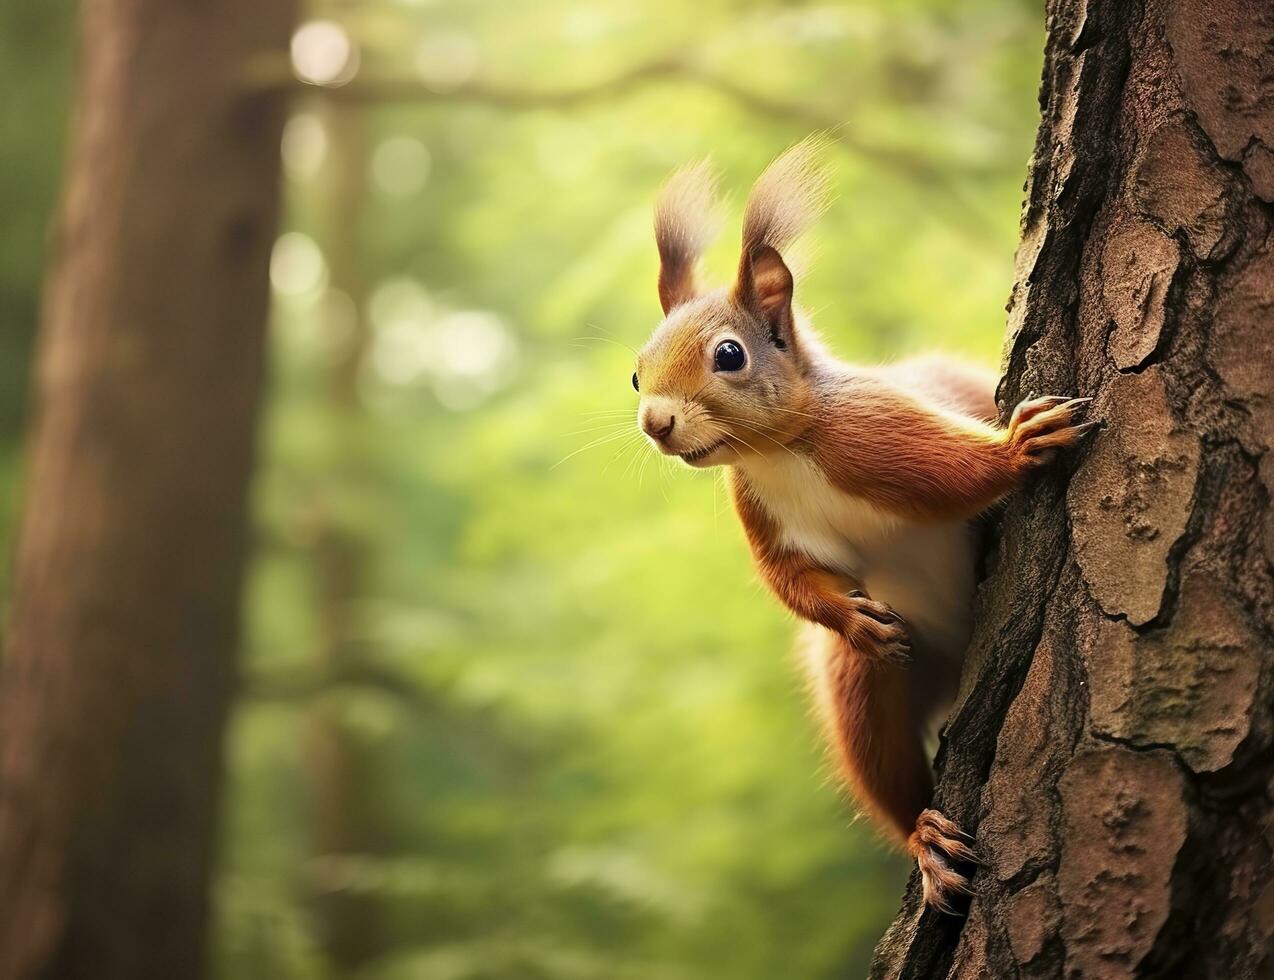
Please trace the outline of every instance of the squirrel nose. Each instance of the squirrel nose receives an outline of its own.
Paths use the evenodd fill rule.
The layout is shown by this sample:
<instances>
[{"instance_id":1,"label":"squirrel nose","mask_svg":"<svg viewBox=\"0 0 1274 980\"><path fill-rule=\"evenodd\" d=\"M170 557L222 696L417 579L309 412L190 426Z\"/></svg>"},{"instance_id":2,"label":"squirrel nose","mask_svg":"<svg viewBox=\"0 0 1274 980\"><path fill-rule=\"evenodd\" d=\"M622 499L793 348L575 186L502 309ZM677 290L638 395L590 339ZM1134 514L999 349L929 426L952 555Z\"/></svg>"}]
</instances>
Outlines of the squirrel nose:
<instances>
[{"instance_id":1,"label":"squirrel nose","mask_svg":"<svg viewBox=\"0 0 1274 980\"><path fill-rule=\"evenodd\" d=\"M655 413L648 411L643 414L641 426L644 431L653 438L662 442L670 435L674 428L676 420L675 415L670 415L665 418Z\"/></svg>"}]
</instances>

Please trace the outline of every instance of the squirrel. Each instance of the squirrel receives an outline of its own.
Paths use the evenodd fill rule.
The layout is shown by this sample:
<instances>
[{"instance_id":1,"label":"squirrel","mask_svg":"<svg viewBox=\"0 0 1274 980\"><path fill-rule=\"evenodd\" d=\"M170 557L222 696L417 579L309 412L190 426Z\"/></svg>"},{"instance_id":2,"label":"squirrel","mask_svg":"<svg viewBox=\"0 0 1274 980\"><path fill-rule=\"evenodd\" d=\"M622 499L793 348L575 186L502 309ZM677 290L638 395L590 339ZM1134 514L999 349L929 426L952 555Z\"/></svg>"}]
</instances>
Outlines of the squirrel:
<instances>
[{"instance_id":1,"label":"squirrel","mask_svg":"<svg viewBox=\"0 0 1274 980\"><path fill-rule=\"evenodd\" d=\"M694 467L727 466L731 497L760 576L782 603L804 621L801 649L815 704L842 774L863 808L913 856L920 868L925 903L949 913L958 896L972 893L967 873L977 862L972 838L932 806L933 776L927 744L953 703L969 638L978 549L974 520L1097 423L1081 420L1089 399L1051 396L1023 401L1000 427L993 374L949 359L930 357L882 367L852 366L831 356L793 302L794 278L782 254L827 206L828 180L818 161L824 141L813 136L779 156L754 184L746 204L737 277L731 288L701 289L695 275L698 259L715 234L715 178L706 161L679 169L665 184L655 206L655 237L660 259L658 294L665 317L638 355L632 386L639 391L638 424L657 449Z\"/></svg>"}]
</instances>

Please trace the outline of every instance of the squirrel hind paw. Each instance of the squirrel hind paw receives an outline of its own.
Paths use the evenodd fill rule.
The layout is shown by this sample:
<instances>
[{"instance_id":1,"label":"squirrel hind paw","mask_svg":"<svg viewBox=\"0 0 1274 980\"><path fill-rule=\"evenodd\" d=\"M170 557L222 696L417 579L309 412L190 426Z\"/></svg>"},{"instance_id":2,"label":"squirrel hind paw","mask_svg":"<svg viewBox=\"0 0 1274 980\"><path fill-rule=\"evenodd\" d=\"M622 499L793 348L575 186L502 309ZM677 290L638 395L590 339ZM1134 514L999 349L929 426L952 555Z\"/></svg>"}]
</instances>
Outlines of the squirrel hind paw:
<instances>
[{"instance_id":1,"label":"squirrel hind paw","mask_svg":"<svg viewBox=\"0 0 1274 980\"><path fill-rule=\"evenodd\" d=\"M970 845L971 839L954 823L938 811L927 808L918 818L915 829L908 841L908 849L915 858L922 877L923 897L926 904L946 914L957 915L961 900L973 894L969 879L959 868L978 864L977 856Z\"/></svg>"}]
</instances>

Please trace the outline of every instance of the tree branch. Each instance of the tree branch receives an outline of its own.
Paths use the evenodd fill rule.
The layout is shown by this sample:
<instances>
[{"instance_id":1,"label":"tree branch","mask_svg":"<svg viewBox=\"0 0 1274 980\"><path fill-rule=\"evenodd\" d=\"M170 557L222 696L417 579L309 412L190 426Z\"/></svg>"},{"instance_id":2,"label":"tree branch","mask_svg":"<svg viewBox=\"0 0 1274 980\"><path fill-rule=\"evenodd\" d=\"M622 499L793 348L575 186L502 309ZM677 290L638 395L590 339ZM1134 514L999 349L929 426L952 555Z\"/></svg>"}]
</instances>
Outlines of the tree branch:
<instances>
[{"instance_id":1,"label":"tree branch","mask_svg":"<svg viewBox=\"0 0 1274 980\"><path fill-rule=\"evenodd\" d=\"M863 138L849 130L846 111L802 101L778 98L750 88L682 56L667 56L628 68L607 79L559 89L523 89L479 80L447 89L433 88L412 77L361 74L345 86L323 86L297 81L286 64L274 60L259 64L251 74L255 89L287 89L298 95L367 104L416 103L467 103L517 111L541 109L570 109L626 95L650 85L672 82L686 83L711 91L747 112L791 127L803 134L812 130L825 131L845 150L880 167L884 171L935 192L940 205L965 229L984 241L992 236L988 218L966 199L953 179L950 168L920 155Z\"/></svg>"},{"instance_id":2,"label":"tree branch","mask_svg":"<svg viewBox=\"0 0 1274 980\"><path fill-rule=\"evenodd\" d=\"M365 663L357 663L326 669L308 667L297 670L264 672L248 677L241 693L248 698L259 701L305 702L340 689L355 688L378 691L396 698L406 706L417 708L431 707L433 702L417 684L387 668Z\"/></svg>"}]
</instances>

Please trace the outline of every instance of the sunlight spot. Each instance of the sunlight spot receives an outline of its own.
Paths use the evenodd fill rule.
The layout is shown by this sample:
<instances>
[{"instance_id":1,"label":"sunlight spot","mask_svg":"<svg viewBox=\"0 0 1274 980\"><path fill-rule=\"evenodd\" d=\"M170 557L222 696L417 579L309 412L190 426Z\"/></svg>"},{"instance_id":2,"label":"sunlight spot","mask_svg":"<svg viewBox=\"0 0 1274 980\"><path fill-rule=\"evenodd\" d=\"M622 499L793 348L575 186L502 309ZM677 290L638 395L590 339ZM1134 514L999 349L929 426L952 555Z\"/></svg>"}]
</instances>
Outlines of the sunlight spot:
<instances>
[{"instance_id":1,"label":"sunlight spot","mask_svg":"<svg viewBox=\"0 0 1274 980\"><path fill-rule=\"evenodd\" d=\"M574 43L581 44L592 43L602 39L611 32L613 20L609 12L595 7L576 7L567 13L561 24L561 32L564 38Z\"/></svg>"},{"instance_id":2,"label":"sunlight spot","mask_svg":"<svg viewBox=\"0 0 1274 980\"><path fill-rule=\"evenodd\" d=\"M326 129L321 119L314 113L299 113L291 117L284 128L282 140L282 159L289 176L298 180L310 179L317 175L323 164L328 148L328 138Z\"/></svg>"},{"instance_id":3,"label":"sunlight spot","mask_svg":"<svg viewBox=\"0 0 1274 980\"><path fill-rule=\"evenodd\" d=\"M460 311L446 316L435 327L439 346L440 366L443 371L460 377L477 378L491 375L512 351L512 338L503 321L496 315L482 311Z\"/></svg>"},{"instance_id":4,"label":"sunlight spot","mask_svg":"<svg viewBox=\"0 0 1274 980\"><path fill-rule=\"evenodd\" d=\"M427 336L420 323L410 320L396 320L376 330L371 359L372 365L378 377L385 383L392 386L405 386L418 382L429 366L429 353Z\"/></svg>"},{"instance_id":5,"label":"sunlight spot","mask_svg":"<svg viewBox=\"0 0 1274 980\"><path fill-rule=\"evenodd\" d=\"M414 66L417 74L428 89L437 92L450 92L471 80L477 73L480 63L480 54L476 43L468 34L457 31L433 33L421 43L416 52Z\"/></svg>"},{"instance_id":6,"label":"sunlight spot","mask_svg":"<svg viewBox=\"0 0 1274 980\"><path fill-rule=\"evenodd\" d=\"M426 288L414 279L403 276L385 280L376 287L368 302L368 314L375 330L371 358L371 366L381 381L392 386L410 385L420 380L433 362L429 332L429 327L433 313L433 306Z\"/></svg>"},{"instance_id":7,"label":"sunlight spot","mask_svg":"<svg viewBox=\"0 0 1274 980\"><path fill-rule=\"evenodd\" d=\"M501 317L486 311L471 310L451 313L439 320L432 330L437 360L433 370L435 395L441 404L454 411L464 411L474 408L491 395L508 384L516 373L516 346L513 335Z\"/></svg>"},{"instance_id":8,"label":"sunlight spot","mask_svg":"<svg viewBox=\"0 0 1274 980\"><path fill-rule=\"evenodd\" d=\"M291 54L294 71L298 78L310 84L326 86L339 86L348 83L357 73L359 62L358 49L343 26L331 21L315 20L301 25L292 36Z\"/></svg>"},{"instance_id":9,"label":"sunlight spot","mask_svg":"<svg viewBox=\"0 0 1274 980\"><path fill-rule=\"evenodd\" d=\"M397 197L406 197L419 192L427 181L431 163L430 153L422 141L413 137L403 136L392 136L381 141L373 153L371 164L371 172L374 184L383 193Z\"/></svg>"},{"instance_id":10,"label":"sunlight spot","mask_svg":"<svg viewBox=\"0 0 1274 980\"><path fill-rule=\"evenodd\" d=\"M428 387L443 406L456 412L472 409L509 383L516 374L517 348L515 336L501 316L483 310L437 311L424 286L407 276L384 281L372 294L369 304L369 315L374 331L369 367L377 381L391 388Z\"/></svg>"},{"instance_id":11,"label":"sunlight spot","mask_svg":"<svg viewBox=\"0 0 1274 980\"><path fill-rule=\"evenodd\" d=\"M385 329L396 321L409 320L423 326L432 315L433 306L426 288L415 279L405 276L384 279L372 292L368 305L369 318L377 329Z\"/></svg>"},{"instance_id":12,"label":"sunlight spot","mask_svg":"<svg viewBox=\"0 0 1274 980\"><path fill-rule=\"evenodd\" d=\"M300 297L314 294L322 287L326 274L325 264L321 250L313 239L301 232L287 232L278 238L272 250L270 265L270 280L275 291L289 297Z\"/></svg>"}]
</instances>

